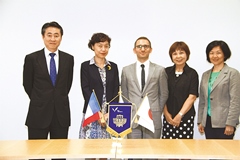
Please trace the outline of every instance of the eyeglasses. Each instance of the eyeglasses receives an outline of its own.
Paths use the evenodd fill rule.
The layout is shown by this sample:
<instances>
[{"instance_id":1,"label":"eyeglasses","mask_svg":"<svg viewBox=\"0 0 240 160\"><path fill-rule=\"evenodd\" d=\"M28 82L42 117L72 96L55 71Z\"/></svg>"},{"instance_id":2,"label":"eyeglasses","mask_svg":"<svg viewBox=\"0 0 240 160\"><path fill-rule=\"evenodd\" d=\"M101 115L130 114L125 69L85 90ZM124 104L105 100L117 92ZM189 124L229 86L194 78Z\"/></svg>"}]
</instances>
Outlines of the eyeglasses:
<instances>
[{"instance_id":1,"label":"eyeglasses","mask_svg":"<svg viewBox=\"0 0 240 160\"><path fill-rule=\"evenodd\" d=\"M136 48L140 49L144 48L145 49L149 49L150 47L150 45L137 45Z\"/></svg>"}]
</instances>

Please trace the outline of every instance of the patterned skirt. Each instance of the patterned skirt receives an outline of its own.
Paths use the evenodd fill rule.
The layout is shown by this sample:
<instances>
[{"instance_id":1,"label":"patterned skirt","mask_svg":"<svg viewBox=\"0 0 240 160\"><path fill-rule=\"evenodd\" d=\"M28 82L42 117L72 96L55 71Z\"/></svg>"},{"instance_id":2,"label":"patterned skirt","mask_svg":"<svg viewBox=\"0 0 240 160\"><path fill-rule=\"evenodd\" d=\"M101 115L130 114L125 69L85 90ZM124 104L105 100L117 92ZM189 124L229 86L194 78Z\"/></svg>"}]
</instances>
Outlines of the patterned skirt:
<instances>
[{"instance_id":1,"label":"patterned skirt","mask_svg":"<svg viewBox=\"0 0 240 160\"><path fill-rule=\"evenodd\" d=\"M84 121L85 114L83 114L83 116L80 128L79 137L81 139L107 139L111 138L109 133L106 131L106 127L102 127L98 122L98 121L93 122L84 127L82 127L82 125Z\"/></svg>"},{"instance_id":2,"label":"patterned skirt","mask_svg":"<svg viewBox=\"0 0 240 160\"><path fill-rule=\"evenodd\" d=\"M163 124L162 139L193 139L194 127L194 116L191 116L188 120L184 121L181 121L181 122L179 126L180 127L176 127L172 125L167 122L165 116L163 119Z\"/></svg>"}]
</instances>

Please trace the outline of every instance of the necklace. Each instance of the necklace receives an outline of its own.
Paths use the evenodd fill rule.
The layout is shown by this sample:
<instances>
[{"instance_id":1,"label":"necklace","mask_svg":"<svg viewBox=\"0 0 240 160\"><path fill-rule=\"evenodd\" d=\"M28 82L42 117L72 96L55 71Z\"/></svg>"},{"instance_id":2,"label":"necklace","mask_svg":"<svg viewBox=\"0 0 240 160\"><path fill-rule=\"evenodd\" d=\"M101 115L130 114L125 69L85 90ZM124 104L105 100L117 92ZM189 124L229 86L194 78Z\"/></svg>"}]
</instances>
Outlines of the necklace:
<instances>
[{"instance_id":1,"label":"necklace","mask_svg":"<svg viewBox=\"0 0 240 160\"><path fill-rule=\"evenodd\" d=\"M177 77L178 77L184 72L181 72L175 71L176 78Z\"/></svg>"}]
</instances>

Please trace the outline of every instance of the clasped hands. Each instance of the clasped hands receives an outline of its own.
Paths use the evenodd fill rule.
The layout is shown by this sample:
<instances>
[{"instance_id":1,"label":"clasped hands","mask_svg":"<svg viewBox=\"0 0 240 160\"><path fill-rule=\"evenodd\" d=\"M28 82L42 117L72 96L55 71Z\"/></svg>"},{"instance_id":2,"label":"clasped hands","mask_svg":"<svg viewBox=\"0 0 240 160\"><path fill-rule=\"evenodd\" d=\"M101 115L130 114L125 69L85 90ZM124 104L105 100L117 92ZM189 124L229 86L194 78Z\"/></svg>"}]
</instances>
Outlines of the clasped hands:
<instances>
[{"instance_id":1,"label":"clasped hands","mask_svg":"<svg viewBox=\"0 0 240 160\"><path fill-rule=\"evenodd\" d=\"M171 114L167 115L169 116L165 116L168 123L173 126L175 127L179 127L180 123L181 123L181 119L182 119L181 115L177 114L173 119Z\"/></svg>"},{"instance_id":2,"label":"clasped hands","mask_svg":"<svg viewBox=\"0 0 240 160\"><path fill-rule=\"evenodd\" d=\"M106 122L108 118L109 114L108 113L104 114L101 113L103 112L98 112L99 114L100 120L99 118L98 122L101 126L102 127L106 127Z\"/></svg>"}]
</instances>

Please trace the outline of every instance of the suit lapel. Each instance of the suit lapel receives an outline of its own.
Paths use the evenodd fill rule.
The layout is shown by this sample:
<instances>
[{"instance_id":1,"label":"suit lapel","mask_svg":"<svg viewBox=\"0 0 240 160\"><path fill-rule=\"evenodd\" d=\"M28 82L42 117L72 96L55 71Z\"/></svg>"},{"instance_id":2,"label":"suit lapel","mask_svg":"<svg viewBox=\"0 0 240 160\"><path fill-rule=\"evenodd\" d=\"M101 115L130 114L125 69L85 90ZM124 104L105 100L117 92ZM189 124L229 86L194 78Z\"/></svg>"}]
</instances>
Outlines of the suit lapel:
<instances>
[{"instance_id":1,"label":"suit lapel","mask_svg":"<svg viewBox=\"0 0 240 160\"><path fill-rule=\"evenodd\" d=\"M38 64L39 64L45 77L50 81L48 82L52 84L49 73L47 66L46 57L45 56L44 49L43 49L41 50L40 51L38 57L37 61L38 59Z\"/></svg>"},{"instance_id":2,"label":"suit lapel","mask_svg":"<svg viewBox=\"0 0 240 160\"><path fill-rule=\"evenodd\" d=\"M148 86L151 79L155 70L155 65L153 63L149 62L149 69L146 83L145 84L145 88L144 86L143 93L144 93L147 87Z\"/></svg>"},{"instance_id":3,"label":"suit lapel","mask_svg":"<svg viewBox=\"0 0 240 160\"><path fill-rule=\"evenodd\" d=\"M136 86L139 90L141 93L141 88L137 77L137 73L136 69L137 65L136 67L137 63L132 64L130 67L130 71L129 69L131 76L132 74L133 80L136 82L134 83L138 86Z\"/></svg>"},{"instance_id":4,"label":"suit lapel","mask_svg":"<svg viewBox=\"0 0 240 160\"><path fill-rule=\"evenodd\" d=\"M90 74L94 76L92 77L95 77L97 79L97 83L98 81L100 85L103 86L102 82L98 68L95 64L93 64L89 66L90 68ZM107 77L107 72L106 75Z\"/></svg>"},{"instance_id":5,"label":"suit lapel","mask_svg":"<svg viewBox=\"0 0 240 160\"><path fill-rule=\"evenodd\" d=\"M106 73L106 85L109 84L110 84L109 81L110 79L114 79L110 77L112 77L114 72L112 68L111 69L111 65L107 64L105 67Z\"/></svg>"},{"instance_id":6,"label":"suit lapel","mask_svg":"<svg viewBox=\"0 0 240 160\"><path fill-rule=\"evenodd\" d=\"M205 89L204 88L205 92L205 95L208 95L208 87L209 79L211 74L211 70L207 71L206 75L203 80L204 87ZM208 85L205 85L206 84Z\"/></svg>"},{"instance_id":7,"label":"suit lapel","mask_svg":"<svg viewBox=\"0 0 240 160\"><path fill-rule=\"evenodd\" d=\"M55 86L56 86L58 82L60 77L61 77L61 73L62 75L64 71L64 65L66 65L66 58L63 57L66 56L62 53L63 52L59 50L59 58L58 69L56 82Z\"/></svg>"},{"instance_id":8,"label":"suit lapel","mask_svg":"<svg viewBox=\"0 0 240 160\"><path fill-rule=\"evenodd\" d=\"M226 66L224 66L224 67L220 73L219 74L217 78L213 84L212 89L211 93L214 89L215 89L218 84L226 77L228 70Z\"/></svg>"}]
</instances>

